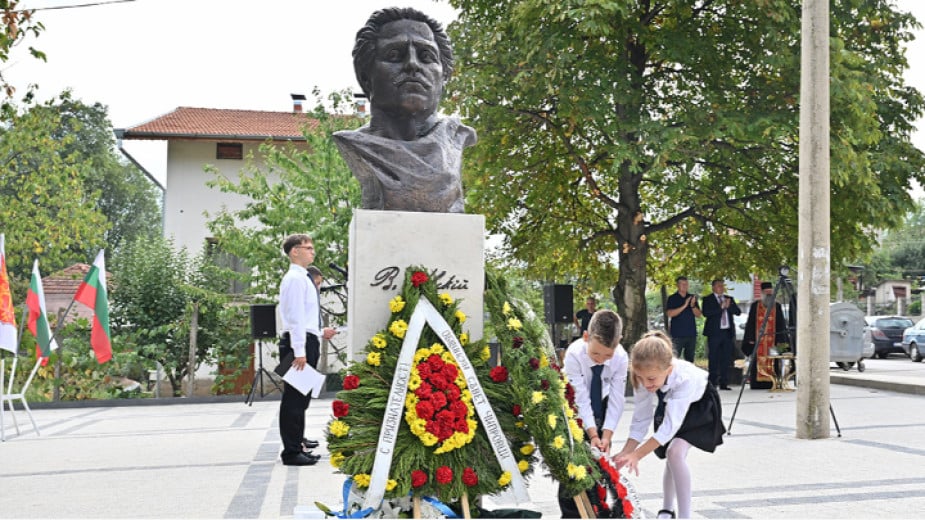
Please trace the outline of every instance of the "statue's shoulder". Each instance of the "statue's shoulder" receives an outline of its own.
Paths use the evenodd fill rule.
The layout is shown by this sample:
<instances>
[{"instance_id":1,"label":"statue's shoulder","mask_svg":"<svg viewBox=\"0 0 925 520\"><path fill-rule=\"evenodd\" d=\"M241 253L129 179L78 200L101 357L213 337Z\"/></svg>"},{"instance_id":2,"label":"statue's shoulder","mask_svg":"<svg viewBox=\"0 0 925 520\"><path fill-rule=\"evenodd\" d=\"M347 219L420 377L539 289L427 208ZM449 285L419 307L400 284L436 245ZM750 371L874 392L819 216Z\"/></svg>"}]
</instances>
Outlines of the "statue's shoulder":
<instances>
[{"instance_id":1,"label":"statue's shoulder","mask_svg":"<svg viewBox=\"0 0 925 520\"><path fill-rule=\"evenodd\" d=\"M468 147L477 143L477 135L475 129L464 124L458 116L447 116L440 120L439 125L444 126L444 130L447 135L453 136L455 141L459 143L464 147Z\"/></svg>"}]
</instances>

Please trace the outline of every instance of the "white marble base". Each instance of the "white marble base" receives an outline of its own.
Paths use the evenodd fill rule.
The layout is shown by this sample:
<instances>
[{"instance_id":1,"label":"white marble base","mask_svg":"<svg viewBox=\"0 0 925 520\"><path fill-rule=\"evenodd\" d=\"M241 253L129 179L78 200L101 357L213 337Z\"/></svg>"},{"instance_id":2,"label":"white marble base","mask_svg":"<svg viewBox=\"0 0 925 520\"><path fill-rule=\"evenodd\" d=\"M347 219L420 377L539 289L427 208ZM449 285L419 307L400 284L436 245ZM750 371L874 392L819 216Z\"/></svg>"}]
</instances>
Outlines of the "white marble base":
<instances>
[{"instance_id":1,"label":"white marble base","mask_svg":"<svg viewBox=\"0 0 925 520\"><path fill-rule=\"evenodd\" d=\"M352 360L362 350L373 334L387 327L390 314L387 302L401 291L406 269L410 265L423 266L433 271L432 276L437 280L438 292L447 292L455 299L462 299L461 310L468 316L463 328L473 341L482 338L483 318L484 267L484 217L479 215L364 210L356 209L350 227L349 247L348 312L348 340Z\"/></svg>"}]
</instances>

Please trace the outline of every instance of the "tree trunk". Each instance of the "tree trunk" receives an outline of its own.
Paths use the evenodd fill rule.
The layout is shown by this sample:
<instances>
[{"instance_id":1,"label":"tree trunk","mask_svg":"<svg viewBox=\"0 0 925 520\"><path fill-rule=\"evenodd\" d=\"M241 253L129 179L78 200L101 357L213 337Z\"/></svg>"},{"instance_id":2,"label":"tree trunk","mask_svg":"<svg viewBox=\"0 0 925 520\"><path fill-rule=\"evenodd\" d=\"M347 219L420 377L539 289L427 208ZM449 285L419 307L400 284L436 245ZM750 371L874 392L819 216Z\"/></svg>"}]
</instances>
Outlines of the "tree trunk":
<instances>
[{"instance_id":1,"label":"tree trunk","mask_svg":"<svg viewBox=\"0 0 925 520\"><path fill-rule=\"evenodd\" d=\"M188 384L187 393L187 397L193 397L197 346L198 327L199 305L195 300L192 304L189 343L189 354L187 372Z\"/></svg>"},{"instance_id":2,"label":"tree trunk","mask_svg":"<svg viewBox=\"0 0 925 520\"><path fill-rule=\"evenodd\" d=\"M622 343L628 350L648 329L647 308L645 297L646 289L647 250L648 246L645 230L644 218L640 208L638 188L642 176L631 173L628 165L624 165L620 181L620 206L617 218L617 228L620 239L619 248L619 277L613 296L624 326Z\"/></svg>"}]
</instances>

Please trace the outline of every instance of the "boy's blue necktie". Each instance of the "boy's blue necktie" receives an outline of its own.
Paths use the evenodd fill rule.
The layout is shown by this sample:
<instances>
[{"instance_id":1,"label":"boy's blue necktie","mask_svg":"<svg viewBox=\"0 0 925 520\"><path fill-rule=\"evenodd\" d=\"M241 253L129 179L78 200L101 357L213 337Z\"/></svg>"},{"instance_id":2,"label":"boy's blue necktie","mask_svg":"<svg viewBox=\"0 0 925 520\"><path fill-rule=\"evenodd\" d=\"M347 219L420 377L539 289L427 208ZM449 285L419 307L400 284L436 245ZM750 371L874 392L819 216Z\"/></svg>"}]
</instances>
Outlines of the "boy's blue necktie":
<instances>
[{"instance_id":1,"label":"boy's blue necktie","mask_svg":"<svg viewBox=\"0 0 925 520\"><path fill-rule=\"evenodd\" d=\"M590 387L590 397L591 405L594 416L596 422L600 423L603 419L602 383L601 375L604 365L594 365L592 368L592 377Z\"/></svg>"}]
</instances>

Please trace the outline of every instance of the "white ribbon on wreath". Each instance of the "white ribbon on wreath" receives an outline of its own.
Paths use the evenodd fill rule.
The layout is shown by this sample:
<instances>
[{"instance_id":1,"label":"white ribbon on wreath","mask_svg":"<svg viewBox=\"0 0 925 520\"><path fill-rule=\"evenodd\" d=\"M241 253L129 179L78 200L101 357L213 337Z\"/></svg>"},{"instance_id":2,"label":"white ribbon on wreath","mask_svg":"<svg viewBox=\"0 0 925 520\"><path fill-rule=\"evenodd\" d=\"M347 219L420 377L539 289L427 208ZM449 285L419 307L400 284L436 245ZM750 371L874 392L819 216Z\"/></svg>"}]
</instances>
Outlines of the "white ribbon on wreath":
<instances>
[{"instance_id":1,"label":"white ribbon on wreath","mask_svg":"<svg viewBox=\"0 0 925 520\"><path fill-rule=\"evenodd\" d=\"M517 503L528 502L530 498L515 458L509 447L504 433L473 368L461 344L451 327L426 297L421 296L411 316L398 358L380 433L369 486L365 497L364 508L378 508L384 498L385 488L401 421L414 356L425 325L429 325L440 338L454 358L465 379L472 396L473 403L501 468L511 475L510 487Z\"/></svg>"}]
</instances>

